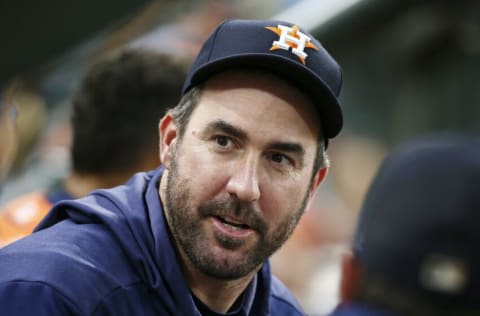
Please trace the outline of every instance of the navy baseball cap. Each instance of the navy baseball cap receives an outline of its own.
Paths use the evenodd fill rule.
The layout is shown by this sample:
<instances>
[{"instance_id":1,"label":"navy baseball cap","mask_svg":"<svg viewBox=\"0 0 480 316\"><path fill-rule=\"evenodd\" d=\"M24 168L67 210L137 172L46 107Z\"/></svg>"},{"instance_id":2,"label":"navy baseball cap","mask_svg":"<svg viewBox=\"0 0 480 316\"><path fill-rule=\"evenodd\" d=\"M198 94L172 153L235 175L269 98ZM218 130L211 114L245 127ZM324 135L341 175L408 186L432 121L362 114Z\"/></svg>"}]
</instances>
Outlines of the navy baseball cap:
<instances>
[{"instance_id":1,"label":"navy baseball cap","mask_svg":"<svg viewBox=\"0 0 480 316\"><path fill-rule=\"evenodd\" d=\"M318 109L322 126L323 135L326 141L338 135L343 125L343 115L338 99L342 84L342 75L341 68L337 63L314 37L292 23L280 21L266 20L227 20L218 26L203 45L188 74L182 90L182 94L186 93L189 89L205 81L211 76L223 71L234 68L250 68L263 69L282 77L309 95Z\"/></svg>"},{"instance_id":2,"label":"navy baseball cap","mask_svg":"<svg viewBox=\"0 0 480 316\"><path fill-rule=\"evenodd\" d=\"M361 265L372 274L408 291L414 291L432 299L437 303L446 302L462 304L458 306L480 307L480 137L442 136L425 138L403 146L396 150L384 161L372 183L361 210L359 221L354 240L354 252Z\"/></svg>"}]
</instances>

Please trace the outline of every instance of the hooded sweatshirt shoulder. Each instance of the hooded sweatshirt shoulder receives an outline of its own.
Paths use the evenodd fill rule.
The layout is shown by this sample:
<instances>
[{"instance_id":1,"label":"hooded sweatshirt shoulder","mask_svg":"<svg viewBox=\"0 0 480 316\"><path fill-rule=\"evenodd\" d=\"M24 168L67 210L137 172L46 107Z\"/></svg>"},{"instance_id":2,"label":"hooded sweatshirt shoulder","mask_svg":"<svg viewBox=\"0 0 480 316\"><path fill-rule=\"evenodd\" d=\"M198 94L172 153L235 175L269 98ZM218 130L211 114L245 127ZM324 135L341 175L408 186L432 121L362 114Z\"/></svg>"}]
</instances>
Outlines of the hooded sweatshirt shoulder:
<instances>
[{"instance_id":1,"label":"hooded sweatshirt shoulder","mask_svg":"<svg viewBox=\"0 0 480 316\"><path fill-rule=\"evenodd\" d=\"M151 174L138 174L127 184L111 190L99 190L83 199L62 202L55 207L41 224L35 233L5 248L0 251L0 301L3 315L39 315L39 311L45 311L45 315L99 315L109 301L114 298L120 302L129 302L132 292L144 292L151 295L143 277L150 272L141 266L149 259L147 248L149 229L144 232L148 224L143 197ZM18 300L17 297L28 298L29 304ZM134 216L126 216L125 212L135 212ZM56 314L56 306L63 306ZM5 313L8 306L11 314ZM36 298L37 304L29 299ZM141 253L144 248L147 253Z\"/></svg>"},{"instance_id":2,"label":"hooded sweatshirt shoulder","mask_svg":"<svg viewBox=\"0 0 480 316\"><path fill-rule=\"evenodd\" d=\"M98 190L83 199L60 202L54 207L33 234L0 250L0 303L3 315L194 315L200 315L180 270L174 249L169 237L158 193L158 185L162 172L161 168L155 171L136 174L127 184L108 190ZM250 311L250 315L303 315L293 297L277 279L271 280L268 261L259 273L254 302Z\"/></svg>"}]
</instances>

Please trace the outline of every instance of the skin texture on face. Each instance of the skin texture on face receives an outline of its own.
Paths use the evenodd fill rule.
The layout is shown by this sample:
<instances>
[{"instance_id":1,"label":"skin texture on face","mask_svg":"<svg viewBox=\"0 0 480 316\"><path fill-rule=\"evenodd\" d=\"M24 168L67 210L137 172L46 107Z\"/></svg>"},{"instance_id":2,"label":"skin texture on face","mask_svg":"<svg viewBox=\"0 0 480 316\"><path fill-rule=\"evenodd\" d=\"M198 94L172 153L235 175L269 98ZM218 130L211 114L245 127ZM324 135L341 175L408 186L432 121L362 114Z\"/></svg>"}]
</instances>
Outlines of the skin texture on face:
<instances>
[{"instance_id":1,"label":"skin texture on face","mask_svg":"<svg viewBox=\"0 0 480 316\"><path fill-rule=\"evenodd\" d=\"M167 114L160 124L161 136L161 158L166 168L165 174L161 181L160 195L164 204L166 218L180 254L190 267L211 278L222 280L233 280L252 276L266 259L286 241L297 224L313 191L322 180L324 173L320 171L312 182L313 166L319 134L319 121L311 101L299 91L269 74L235 71L218 75L207 82L199 104L192 114L182 139L177 133L177 128L172 118Z\"/></svg>"}]
</instances>

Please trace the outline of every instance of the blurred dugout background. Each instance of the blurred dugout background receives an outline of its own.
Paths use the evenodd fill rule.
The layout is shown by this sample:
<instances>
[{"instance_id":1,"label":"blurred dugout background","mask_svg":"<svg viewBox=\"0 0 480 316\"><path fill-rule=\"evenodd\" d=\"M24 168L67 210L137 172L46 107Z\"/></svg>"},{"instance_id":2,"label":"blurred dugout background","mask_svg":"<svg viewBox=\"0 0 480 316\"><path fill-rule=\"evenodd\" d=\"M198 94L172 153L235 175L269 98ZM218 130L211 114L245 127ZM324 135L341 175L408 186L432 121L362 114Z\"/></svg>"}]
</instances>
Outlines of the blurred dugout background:
<instances>
[{"instance_id":1,"label":"blurred dugout background","mask_svg":"<svg viewBox=\"0 0 480 316\"><path fill-rule=\"evenodd\" d=\"M320 315L329 311L337 302L339 255L347 249L356 215L364 193L380 161L390 148L408 139L429 133L478 132L480 125L480 1L402 0L279 0L262 1L244 0L167 1L127 0L86 0L74 3L57 0L4 0L0 5L0 36L2 40L0 58L0 86L6 88L13 79L17 88L14 100L20 114L18 121L20 140L15 167L0 195L0 203L23 193L44 187L67 173L69 166L69 97L88 66L99 57L124 46L144 47L186 56L194 56L200 45L213 28L225 18L278 18L296 23L312 32L341 64L344 71L344 86L341 97L345 115L345 130L330 145L329 150L332 166L326 182L320 189L294 236L272 259L274 271L293 290L310 315Z\"/></svg>"}]
</instances>

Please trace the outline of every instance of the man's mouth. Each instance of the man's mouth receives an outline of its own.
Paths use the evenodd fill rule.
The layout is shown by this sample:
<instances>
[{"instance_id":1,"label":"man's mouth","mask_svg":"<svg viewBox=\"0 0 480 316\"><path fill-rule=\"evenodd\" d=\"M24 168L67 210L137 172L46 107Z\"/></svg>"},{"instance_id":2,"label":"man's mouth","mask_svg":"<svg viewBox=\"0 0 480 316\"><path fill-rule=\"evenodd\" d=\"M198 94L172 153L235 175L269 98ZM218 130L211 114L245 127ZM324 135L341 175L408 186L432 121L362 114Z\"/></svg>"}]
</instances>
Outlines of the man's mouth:
<instances>
[{"instance_id":1,"label":"man's mouth","mask_svg":"<svg viewBox=\"0 0 480 316\"><path fill-rule=\"evenodd\" d=\"M241 245L237 243L232 244L233 240L237 240L238 242L247 238L253 234L254 230L251 226L246 224L242 221L240 219L229 216L215 215L211 217L212 223L215 228L215 234L221 242L223 246L229 249L233 249Z\"/></svg>"},{"instance_id":2,"label":"man's mouth","mask_svg":"<svg viewBox=\"0 0 480 316\"><path fill-rule=\"evenodd\" d=\"M233 236L237 238L242 238L255 233L262 235L266 234L268 227L261 215L261 211L255 209L253 205L250 203L243 202L233 198L231 198L224 200L213 200L206 202L199 206L198 211L200 218L210 219L223 234Z\"/></svg>"},{"instance_id":3,"label":"man's mouth","mask_svg":"<svg viewBox=\"0 0 480 316\"><path fill-rule=\"evenodd\" d=\"M239 220L233 218L229 216L213 216L216 218L226 227L231 229L238 230L250 229L250 226L244 223Z\"/></svg>"}]
</instances>

